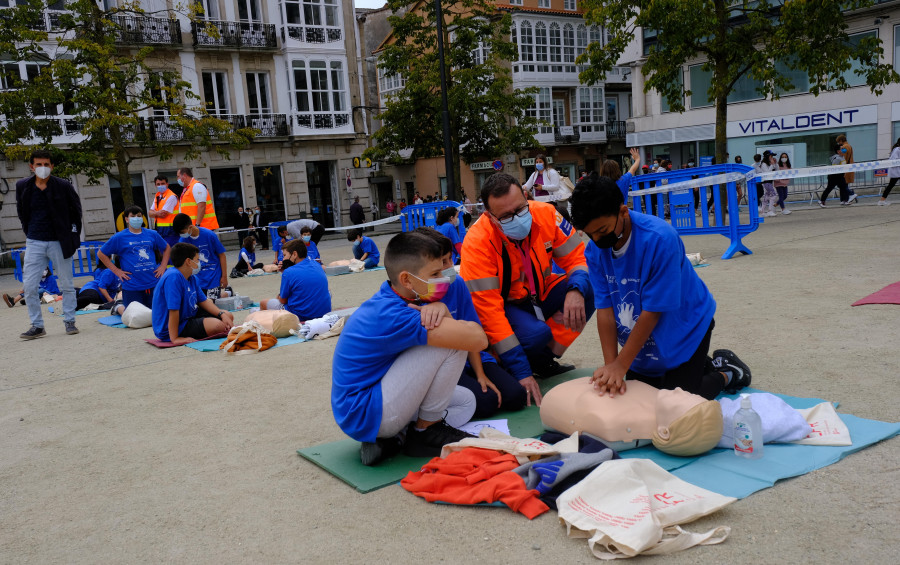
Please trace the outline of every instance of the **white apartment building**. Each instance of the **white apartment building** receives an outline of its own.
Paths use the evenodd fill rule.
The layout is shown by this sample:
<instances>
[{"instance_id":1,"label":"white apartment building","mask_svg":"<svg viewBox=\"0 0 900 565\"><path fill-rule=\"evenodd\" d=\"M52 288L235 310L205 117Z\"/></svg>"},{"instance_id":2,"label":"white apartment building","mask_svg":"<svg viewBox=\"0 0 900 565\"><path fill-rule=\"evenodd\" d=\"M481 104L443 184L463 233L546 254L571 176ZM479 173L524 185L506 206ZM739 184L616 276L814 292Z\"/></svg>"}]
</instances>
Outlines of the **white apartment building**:
<instances>
[{"instance_id":1,"label":"white apartment building","mask_svg":"<svg viewBox=\"0 0 900 565\"><path fill-rule=\"evenodd\" d=\"M461 164L460 187L474 200L484 180L498 169L525 180L533 171L534 156L543 151L561 173L576 179L581 170L597 170L606 158L624 159L628 153L625 144L626 119L632 115L632 68L628 66L615 67L603 83L591 86L581 84L577 75L584 68L574 62L591 41L605 41L603 28L586 24L579 3L574 0L496 0L497 10L512 14L511 41L518 46L518 59L510 64L514 89L538 88L530 114L548 123L535 132L540 147L529 148L517 155L484 155L481 161ZM445 192L444 157L420 159L413 165L384 167L378 190L395 198L411 199L416 189L423 195ZM388 75L373 68L369 81L377 82L380 106L405 84L402 77ZM365 11L367 36L370 23L384 17L383 10ZM375 42L390 42L389 36L380 38ZM636 41L632 58L638 55ZM373 49L373 55L377 58L378 49ZM421 9L430 9L426 2Z\"/></svg>"},{"instance_id":2,"label":"white apartment building","mask_svg":"<svg viewBox=\"0 0 900 565\"><path fill-rule=\"evenodd\" d=\"M833 151L835 137L843 132L853 147L855 161L886 159L894 142L900 137L900 84L891 85L880 95L873 94L862 78L849 71L844 75L851 87L844 91L829 91L816 96L809 94L806 75L798 72L793 78L795 89L782 93L779 100L763 99L756 91L754 82L748 78L740 79L729 99L727 131L730 159L741 156L745 164L752 163L752 156L768 147L788 152L795 167L825 165ZM645 162L657 157L672 159L674 167L714 156L715 120L715 104L706 96L711 74L702 70L699 61L682 67L684 84L693 93L684 100L685 113L670 112L666 101L655 90L645 94L639 56L634 61L633 98L635 102L627 136L627 145L639 147ZM883 41L884 61L893 62L894 68L900 72L900 1L883 0L871 8L845 14L851 40L869 36L879 37ZM857 176L857 186L873 182L873 170ZM644 52L654 43L653 33L644 32L642 40Z\"/></svg>"},{"instance_id":3,"label":"white apartment building","mask_svg":"<svg viewBox=\"0 0 900 565\"><path fill-rule=\"evenodd\" d=\"M241 127L253 127L260 131L250 147L231 151L228 160L211 151L192 161L184 161L184 151L178 149L179 134L164 113L146 113L143 125L157 138L175 144L175 158L165 162L149 157L131 164L135 201L145 209L153 196L153 177L162 172L174 184L174 171L181 165L193 167L194 176L211 187L220 227L233 225L237 206L260 206L267 221L293 219L305 214L329 227L348 224L348 208L355 195L366 205L369 197L368 170L353 167L353 160L366 149L366 128L360 110L365 104L361 83L361 60L352 2L336 0L201 0L205 22L191 23L175 0L142 0L143 16L121 16L118 42L125 51L153 45L155 66L177 68L205 103L208 112ZM78 174L72 181L81 197L84 213L84 240L104 240L114 233L115 216L122 210L121 190L113 177L94 185ZM27 164L7 162L0 169L0 189L11 188L0 211L0 237L5 248L25 243L14 205L14 182L29 175ZM65 133L52 141L63 147L80 136L77 120L62 106L48 111L48 118L61 120ZM39 62L2 63L5 71L27 78L37 72ZM66 9L63 1L45 12L45 28L52 33L60 11ZM218 34L207 33L209 25L216 27ZM107 8L117 0L103 0Z\"/></svg>"}]
</instances>

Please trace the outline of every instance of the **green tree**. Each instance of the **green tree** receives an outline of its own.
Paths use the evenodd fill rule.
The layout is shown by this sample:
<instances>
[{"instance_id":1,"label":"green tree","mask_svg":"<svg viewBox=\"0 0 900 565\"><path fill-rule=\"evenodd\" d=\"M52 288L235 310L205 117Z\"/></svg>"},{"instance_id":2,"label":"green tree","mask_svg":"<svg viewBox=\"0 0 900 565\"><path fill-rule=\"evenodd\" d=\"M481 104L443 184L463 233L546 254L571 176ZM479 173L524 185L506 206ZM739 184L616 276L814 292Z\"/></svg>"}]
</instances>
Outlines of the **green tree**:
<instances>
[{"instance_id":1,"label":"green tree","mask_svg":"<svg viewBox=\"0 0 900 565\"><path fill-rule=\"evenodd\" d=\"M8 160L25 158L35 146L50 147L54 138L74 132L79 134L51 149L60 154L55 172L61 175L84 174L93 183L108 174L119 181L126 207L134 202L129 169L134 160L155 156L163 160L171 159L176 148L185 152L185 159L196 159L204 149L213 149L227 157L229 148L241 148L251 141L256 130L235 127L229 122L209 115L189 84L180 77L178 57L149 46L131 46L120 40L128 37L127 16L147 17L139 2L120 2L118 7L103 11L95 0L52 1L26 0L14 8L3 10L4 25L0 27L0 46L4 87L0 94L0 137ZM28 75L22 78L19 65L25 61ZM169 13L151 15L168 21ZM61 9L66 11L47 11L47 7Z\"/></svg>"},{"instance_id":2,"label":"green tree","mask_svg":"<svg viewBox=\"0 0 900 565\"><path fill-rule=\"evenodd\" d=\"M582 0L586 21L604 26L610 32L607 45L591 44L579 62L589 62L591 66L580 75L582 82L593 83L600 81L615 64L640 28L649 47L641 71L646 78L644 91L657 90L675 111L684 112L684 96L693 94L683 86L682 65L694 61L703 61L702 70L711 73L711 83L707 95L716 106L716 161L724 162L726 150L727 99L739 80L745 76L758 83L758 93L774 99L796 87L789 74L807 75L809 92L816 96L822 91L847 89L847 75L864 77L873 92L880 94L884 86L900 80L891 65L880 63L883 52L880 39L871 36L853 42L846 33L845 12L873 5L874 0L848 0L840 2L744 0L669 0L649 2L637 0Z\"/></svg>"},{"instance_id":3,"label":"green tree","mask_svg":"<svg viewBox=\"0 0 900 565\"><path fill-rule=\"evenodd\" d=\"M527 112L535 106L533 92L537 89L513 90L508 62L517 58L517 46L509 41L511 22L509 14L501 14L490 0L442 0L444 23L444 54L447 73L450 132L454 154L452 160L458 181L460 156L466 162L518 151L538 145L534 133L541 122ZM389 0L388 4L394 14L388 18L393 30L389 42L379 54L378 66L382 73L403 77L405 86L386 100L378 117L384 125L372 135L375 144L364 154L374 160L403 163L402 152L411 150L410 161L444 155L439 65L437 50L436 17L432 2L419 2L405 10L408 2L401 0Z\"/></svg>"}]
</instances>

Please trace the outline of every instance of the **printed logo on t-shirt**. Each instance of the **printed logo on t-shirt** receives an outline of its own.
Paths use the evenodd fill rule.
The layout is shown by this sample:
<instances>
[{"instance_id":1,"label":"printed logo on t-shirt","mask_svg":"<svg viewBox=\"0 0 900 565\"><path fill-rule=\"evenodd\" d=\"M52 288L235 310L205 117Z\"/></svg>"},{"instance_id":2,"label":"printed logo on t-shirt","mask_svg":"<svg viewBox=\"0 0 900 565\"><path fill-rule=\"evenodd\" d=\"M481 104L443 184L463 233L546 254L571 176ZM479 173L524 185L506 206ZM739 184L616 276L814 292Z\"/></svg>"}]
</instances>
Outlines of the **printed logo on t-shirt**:
<instances>
[{"instance_id":1,"label":"printed logo on t-shirt","mask_svg":"<svg viewBox=\"0 0 900 565\"><path fill-rule=\"evenodd\" d=\"M620 345L624 346L636 323L642 310L640 304L640 279L630 278L624 278L617 282L615 277L610 277L610 297L615 305L614 309L617 328L617 336ZM634 362L645 361L656 361L660 360L657 344L651 334L636 357Z\"/></svg>"}]
</instances>

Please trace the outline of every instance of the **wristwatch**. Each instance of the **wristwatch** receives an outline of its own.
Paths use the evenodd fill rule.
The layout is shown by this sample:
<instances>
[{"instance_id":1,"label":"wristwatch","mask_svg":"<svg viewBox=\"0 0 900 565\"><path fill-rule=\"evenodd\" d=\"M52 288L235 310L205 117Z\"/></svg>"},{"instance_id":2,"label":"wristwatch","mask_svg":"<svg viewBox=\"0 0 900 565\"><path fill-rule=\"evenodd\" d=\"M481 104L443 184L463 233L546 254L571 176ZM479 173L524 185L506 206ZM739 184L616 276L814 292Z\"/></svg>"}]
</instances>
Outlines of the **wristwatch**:
<instances>
[{"instance_id":1,"label":"wristwatch","mask_svg":"<svg viewBox=\"0 0 900 565\"><path fill-rule=\"evenodd\" d=\"M217 315L217 318L221 320L225 312L221 310L220 310Z\"/></svg>"}]
</instances>

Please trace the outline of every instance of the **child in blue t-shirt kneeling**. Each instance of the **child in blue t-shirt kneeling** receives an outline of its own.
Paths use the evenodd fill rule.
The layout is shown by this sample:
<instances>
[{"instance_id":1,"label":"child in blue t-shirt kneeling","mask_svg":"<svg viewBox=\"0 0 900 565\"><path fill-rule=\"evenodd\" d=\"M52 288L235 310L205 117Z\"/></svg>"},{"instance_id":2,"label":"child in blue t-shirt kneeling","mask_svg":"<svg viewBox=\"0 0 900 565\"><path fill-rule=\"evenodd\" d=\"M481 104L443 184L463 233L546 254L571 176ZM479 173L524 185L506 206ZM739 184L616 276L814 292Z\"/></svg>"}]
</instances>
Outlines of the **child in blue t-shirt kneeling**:
<instances>
[{"instance_id":1,"label":"child in blue t-shirt kneeling","mask_svg":"<svg viewBox=\"0 0 900 565\"><path fill-rule=\"evenodd\" d=\"M286 310L298 316L301 321L305 321L319 318L331 311L331 300L327 277L322 267L307 257L307 247L303 241L294 240L286 242L283 247L284 257L282 263L281 287L277 298L260 300L261 310Z\"/></svg>"},{"instance_id":2,"label":"child in blue t-shirt kneeling","mask_svg":"<svg viewBox=\"0 0 900 565\"><path fill-rule=\"evenodd\" d=\"M365 269L371 269L377 267L379 263L380 255L379 251L373 240L362 235L362 230L357 228L349 230L347 236L348 241L353 242L353 250L354 258L365 263Z\"/></svg>"},{"instance_id":3,"label":"child in blue t-shirt kneeling","mask_svg":"<svg viewBox=\"0 0 900 565\"><path fill-rule=\"evenodd\" d=\"M389 280L348 319L338 341L333 358L331 402L335 420L344 432L361 443L360 455L363 464L372 465L402 450L410 456L429 457L439 456L442 446L472 436L450 426L445 419L450 406L470 405L467 419L474 411L473 397L469 391L457 386L468 352L478 352L488 347L487 337L479 324L452 318L446 305L438 301L446 294L450 281L442 273L441 247L435 240L419 233L400 233L390 240L385 255L385 266Z\"/></svg>"}]
</instances>

